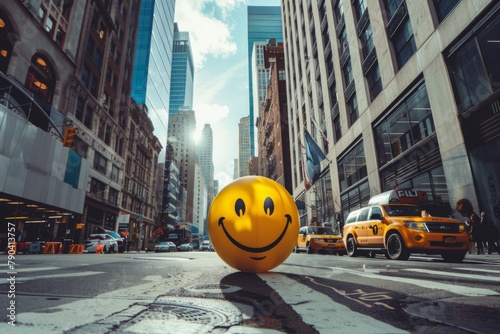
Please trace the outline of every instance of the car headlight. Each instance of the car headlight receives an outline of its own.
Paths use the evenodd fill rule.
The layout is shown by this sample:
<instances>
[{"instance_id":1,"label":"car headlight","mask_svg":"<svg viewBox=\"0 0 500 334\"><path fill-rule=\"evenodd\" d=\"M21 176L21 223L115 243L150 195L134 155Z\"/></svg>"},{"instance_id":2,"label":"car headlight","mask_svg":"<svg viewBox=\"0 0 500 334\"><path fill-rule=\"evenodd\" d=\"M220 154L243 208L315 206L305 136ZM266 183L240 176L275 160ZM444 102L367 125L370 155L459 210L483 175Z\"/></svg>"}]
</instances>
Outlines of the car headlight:
<instances>
[{"instance_id":1,"label":"car headlight","mask_svg":"<svg viewBox=\"0 0 500 334\"><path fill-rule=\"evenodd\" d=\"M404 223L407 228L412 229L418 230L427 231L427 229L425 223L410 221L405 221Z\"/></svg>"}]
</instances>

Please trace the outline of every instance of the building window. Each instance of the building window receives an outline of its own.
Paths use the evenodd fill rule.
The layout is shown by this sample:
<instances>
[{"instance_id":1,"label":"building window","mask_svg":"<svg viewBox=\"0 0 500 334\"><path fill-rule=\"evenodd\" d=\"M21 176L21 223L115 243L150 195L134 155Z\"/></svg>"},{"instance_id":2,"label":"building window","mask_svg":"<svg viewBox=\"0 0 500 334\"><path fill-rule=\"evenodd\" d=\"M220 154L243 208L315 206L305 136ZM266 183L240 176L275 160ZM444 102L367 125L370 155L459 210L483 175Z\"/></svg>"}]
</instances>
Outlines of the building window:
<instances>
[{"instance_id":1,"label":"building window","mask_svg":"<svg viewBox=\"0 0 500 334\"><path fill-rule=\"evenodd\" d=\"M91 178L90 191L93 194L97 197L101 199L104 199L104 196L106 185L103 183L94 178Z\"/></svg>"},{"instance_id":2,"label":"building window","mask_svg":"<svg viewBox=\"0 0 500 334\"><path fill-rule=\"evenodd\" d=\"M78 97L77 100L76 104L75 117L82 122L83 118L84 102L82 98Z\"/></svg>"},{"instance_id":3,"label":"building window","mask_svg":"<svg viewBox=\"0 0 500 334\"><path fill-rule=\"evenodd\" d=\"M340 188L342 192L363 179L367 176L367 171L366 160L364 151L363 142L359 141L351 150L341 157L338 161L338 168Z\"/></svg>"},{"instance_id":4,"label":"building window","mask_svg":"<svg viewBox=\"0 0 500 334\"><path fill-rule=\"evenodd\" d=\"M85 116L83 122L84 124L88 129L92 130L92 122L93 110L88 104L87 107L85 111Z\"/></svg>"},{"instance_id":5,"label":"building window","mask_svg":"<svg viewBox=\"0 0 500 334\"><path fill-rule=\"evenodd\" d=\"M367 205L370 198L370 194L369 185L368 181L367 181L355 186L341 194L341 200L343 220L344 222L350 212L357 209L361 208Z\"/></svg>"},{"instance_id":6,"label":"building window","mask_svg":"<svg viewBox=\"0 0 500 334\"><path fill-rule=\"evenodd\" d=\"M377 95L382 91L382 84L378 62L376 62L367 74L366 78L367 77L369 88L371 100L374 100Z\"/></svg>"},{"instance_id":7,"label":"building window","mask_svg":"<svg viewBox=\"0 0 500 334\"><path fill-rule=\"evenodd\" d=\"M475 30L476 32L471 38L449 56L448 62L451 76L455 89L455 97L460 112L463 112L471 108L487 98L500 89L500 64L498 61L498 55L500 52L500 43L498 43L498 32L500 28L500 20L497 14L494 20L485 25L480 29Z\"/></svg>"},{"instance_id":8,"label":"building window","mask_svg":"<svg viewBox=\"0 0 500 334\"><path fill-rule=\"evenodd\" d=\"M439 20L439 22L443 21L446 16L452 11L461 0L434 0L434 4L437 16Z\"/></svg>"},{"instance_id":9,"label":"building window","mask_svg":"<svg viewBox=\"0 0 500 334\"><path fill-rule=\"evenodd\" d=\"M347 100L347 109L348 113L349 127L353 125L355 121L359 118L359 113L357 99L355 94L348 102Z\"/></svg>"},{"instance_id":10,"label":"building window","mask_svg":"<svg viewBox=\"0 0 500 334\"><path fill-rule=\"evenodd\" d=\"M93 168L98 171L104 175L106 174L106 171L107 159L98 152L95 152L94 159Z\"/></svg>"},{"instance_id":11,"label":"building window","mask_svg":"<svg viewBox=\"0 0 500 334\"><path fill-rule=\"evenodd\" d=\"M334 129L334 137L336 143L341 137L342 136L341 131L340 114L337 114L334 119L333 121Z\"/></svg>"},{"instance_id":12,"label":"building window","mask_svg":"<svg viewBox=\"0 0 500 334\"><path fill-rule=\"evenodd\" d=\"M35 53L31 59L31 65L28 70L25 83L25 87L32 92L37 96L41 98L46 102L50 104L52 100L55 83L54 74L52 67L46 58L38 53Z\"/></svg>"},{"instance_id":13,"label":"building window","mask_svg":"<svg viewBox=\"0 0 500 334\"><path fill-rule=\"evenodd\" d=\"M118 191L110 187L109 189L108 196L108 203L112 205L117 205L118 195Z\"/></svg>"},{"instance_id":14,"label":"building window","mask_svg":"<svg viewBox=\"0 0 500 334\"><path fill-rule=\"evenodd\" d=\"M3 73L7 73L8 66L12 51L14 41L12 37L15 36L13 33L11 24L6 18L2 11L0 11L0 69Z\"/></svg>"},{"instance_id":15,"label":"building window","mask_svg":"<svg viewBox=\"0 0 500 334\"><path fill-rule=\"evenodd\" d=\"M435 133L435 129L425 84L421 83L413 93L398 103L396 107L392 109L384 120L377 124L374 128L375 140L377 147L377 151L379 166L382 166L399 156L423 140Z\"/></svg>"},{"instance_id":16,"label":"building window","mask_svg":"<svg viewBox=\"0 0 500 334\"><path fill-rule=\"evenodd\" d=\"M416 51L416 47L415 43L412 29L411 24L409 18L405 22L392 37L391 40L393 44L399 68L401 68Z\"/></svg>"},{"instance_id":17,"label":"building window","mask_svg":"<svg viewBox=\"0 0 500 334\"><path fill-rule=\"evenodd\" d=\"M394 15L396 11L399 7L401 3L405 1L406 0L385 0L386 4L386 8L390 17L392 17Z\"/></svg>"}]
</instances>

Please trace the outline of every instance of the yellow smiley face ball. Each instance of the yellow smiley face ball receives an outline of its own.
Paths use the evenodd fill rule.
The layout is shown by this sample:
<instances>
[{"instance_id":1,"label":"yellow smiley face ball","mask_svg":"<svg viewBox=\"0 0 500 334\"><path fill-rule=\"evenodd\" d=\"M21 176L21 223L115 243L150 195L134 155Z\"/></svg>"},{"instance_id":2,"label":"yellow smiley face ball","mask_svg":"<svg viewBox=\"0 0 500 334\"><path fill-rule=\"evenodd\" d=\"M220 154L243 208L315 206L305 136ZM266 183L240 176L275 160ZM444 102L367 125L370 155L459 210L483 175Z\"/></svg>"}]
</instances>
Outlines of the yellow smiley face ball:
<instances>
[{"instance_id":1,"label":"yellow smiley face ball","mask_svg":"<svg viewBox=\"0 0 500 334\"><path fill-rule=\"evenodd\" d=\"M296 243L299 230L299 223L298 210L293 199L286 189L274 180L260 176L245 176L237 179L222 189L212 202L208 216L208 233L215 250L222 260L235 269L245 272L265 272L281 264L291 253Z\"/></svg>"}]
</instances>

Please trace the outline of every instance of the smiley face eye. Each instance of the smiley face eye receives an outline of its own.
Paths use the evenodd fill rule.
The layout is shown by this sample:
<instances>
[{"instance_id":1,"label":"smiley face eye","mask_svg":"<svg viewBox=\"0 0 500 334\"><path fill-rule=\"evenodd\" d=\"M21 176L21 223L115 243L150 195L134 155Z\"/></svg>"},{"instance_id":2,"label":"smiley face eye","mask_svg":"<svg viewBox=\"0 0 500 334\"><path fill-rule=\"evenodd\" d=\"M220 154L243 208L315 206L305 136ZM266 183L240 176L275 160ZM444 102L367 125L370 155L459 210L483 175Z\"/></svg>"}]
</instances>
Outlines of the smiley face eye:
<instances>
[{"instance_id":1,"label":"smiley face eye","mask_svg":"<svg viewBox=\"0 0 500 334\"><path fill-rule=\"evenodd\" d=\"M235 206L235 211L236 213L239 217L245 214L245 205L244 201L240 198L236 201Z\"/></svg>"},{"instance_id":2,"label":"smiley face eye","mask_svg":"<svg viewBox=\"0 0 500 334\"><path fill-rule=\"evenodd\" d=\"M274 204L273 200L269 197L267 197L264 202L264 211L267 215L271 216L273 214L274 210Z\"/></svg>"}]
</instances>

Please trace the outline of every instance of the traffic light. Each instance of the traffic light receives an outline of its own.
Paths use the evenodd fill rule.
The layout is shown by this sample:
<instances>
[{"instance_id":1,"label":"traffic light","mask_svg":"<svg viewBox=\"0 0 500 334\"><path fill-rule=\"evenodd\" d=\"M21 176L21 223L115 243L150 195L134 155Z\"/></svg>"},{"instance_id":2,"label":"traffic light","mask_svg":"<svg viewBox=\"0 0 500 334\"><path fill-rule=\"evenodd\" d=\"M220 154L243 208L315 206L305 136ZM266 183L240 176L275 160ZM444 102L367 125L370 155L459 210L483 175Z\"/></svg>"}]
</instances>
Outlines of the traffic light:
<instances>
[{"instance_id":1,"label":"traffic light","mask_svg":"<svg viewBox=\"0 0 500 334\"><path fill-rule=\"evenodd\" d=\"M77 128L75 127L69 126L65 128L64 140L63 145L67 147L71 147L74 145L74 141L77 134Z\"/></svg>"}]
</instances>

